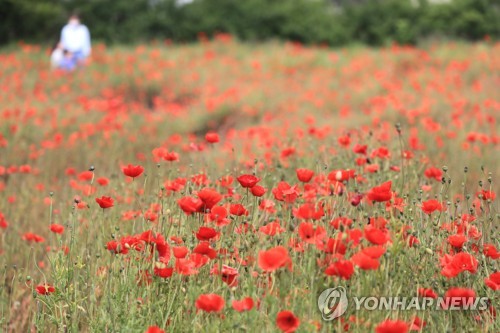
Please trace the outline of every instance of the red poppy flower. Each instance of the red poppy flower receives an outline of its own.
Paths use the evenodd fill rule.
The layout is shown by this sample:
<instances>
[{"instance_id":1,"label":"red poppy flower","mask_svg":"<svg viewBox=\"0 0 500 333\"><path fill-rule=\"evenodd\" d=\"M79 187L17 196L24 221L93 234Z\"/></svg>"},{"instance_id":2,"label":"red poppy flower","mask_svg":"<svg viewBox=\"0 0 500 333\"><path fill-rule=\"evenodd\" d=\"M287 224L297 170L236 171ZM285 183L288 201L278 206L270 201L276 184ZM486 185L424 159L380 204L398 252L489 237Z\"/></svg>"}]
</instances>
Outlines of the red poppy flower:
<instances>
[{"instance_id":1,"label":"red poppy flower","mask_svg":"<svg viewBox=\"0 0 500 333\"><path fill-rule=\"evenodd\" d=\"M428 178L433 178L438 181L440 181L442 180L442 176L443 174L441 170L435 167L429 167L431 168L426 169L424 173L424 175Z\"/></svg>"},{"instance_id":2,"label":"red poppy flower","mask_svg":"<svg viewBox=\"0 0 500 333\"><path fill-rule=\"evenodd\" d=\"M97 179L97 183L102 186L107 186L109 183L109 179L102 177L101 177Z\"/></svg>"},{"instance_id":3,"label":"red poppy flower","mask_svg":"<svg viewBox=\"0 0 500 333\"><path fill-rule=\"evenodd\" d=\"M359 154L366 155L367 151L367 145L363 145L357 144L353 147L353 152L357 154Z\"/></svg>"},{"instance_id":4,"label":"red poppy flower","mask_svg":"<svg viewBox=\"0 0 500 333\"><path fill-rule=\"evenodd\" d=\"M239 300L234 300L232 301L232 305L233 309L239 312L241 312L248 311L252 309L254 305L254 301L253 300L251 297L247 297L243 299L238 301Z\"/></svg>"},{"instance_id":5,"label":"red poppy flower","mask_svg":"<svg viewBox=\"0 0 500 333\"><path fill-rule=\"evenodd\" d=\"M356 194L352 196L350 200L351 205L356 207L357 206L359 205L363 197L363 194Z\"/></svg>"},{"instance_id":6,"label":"red poppy flower","mask_svg":"<svg viewBox=\"0 0 500 333\"><path fill-rule=\"evenodd\" d=\"M216 294L203 294L198 297L198 298L195 303L196 308L203 311L208 312L220 312L224 307L225 303L224 299L220 296Z\"/></svg>"},{"instance_id":7,"label":"red poppy flower","mask_svg":"<svg viewBox=\"0 0 500 333\"><path fill-rule=\"evenodd\" d=\"M340 145L344 147L348 147L350 145L351 141L349 134L344 136L340 136L337 140Z\"/></svg>"},{"instance_id":8,"label":"red poppy flower","mask_svg":"<svg viewBox=\"0 0 500 333\"><path fill-rule=\"evenodd\" d=\"M302 222L299 226L298 231L300 238L305 242L311 244L315 244L318 239L326 238L327 234L325 229L323 227L319 226L315 227L313 223Z\"/></svg>"},{"instance_id":9,"label":"red poppy flower","mask_svg":"<svg viewBox=\"0 0 500 333\"><path fill-rule=\"evenodd\" d=\"M207 132L205 136L205 140L209 143L216 143L220 141L219 135L217 133L213 132Z\"/></svg>"},{"instance_id":10,"label":"red poppy flower","mask_svg":"<svg viewBox=\"0 0 500 333\"><path fill-rule=\"evenodd\" d=\"M338 260L332 264L325 270L325 274L331 276L338 276L345 280L349 280L354 272L354 267L351 261L347 260Z\"/></svg>"},{"instance_id":11,"label":"red poppy flower","mask_svg":"<svg viewBox=\"0 0 500 333\"><path fill-rule=\"evenodd\" d=\"M390 241L391 240L389 231L387 229L383 228L378 228L370 224L369 224L364 227L365 238L371 243L377 245L383 245Z\"/></svg>"},{"instance_id":12,"label":"red poppy flower","mask_svg":"<svg viewBox=\"0 0 500 333\"><path fill-rule=\"evenodd\" d=\"M9 224L8 223L7 221L2 213L0 213L0 228L5 229L7 228Z\"/></svg>"},{"instance_id":13,"label":"red poppy flower","mask_svg":"<svg viewBox=\"0 0 500 333\"><path fill-rule=\"evenodd\" d=\"M323 208L321 205L318 207L313 204L309 203L306 203L302 205L297 209L293 209L293 215L299 219L310 219L317 220L321 218L324 214Z\"/></svg>"},{"instance_id":14,"label":"red poppy flower","mask_svg":"<svg viewBox=\"0 0 500 333\"><path fill-rule=\"evenodd\" d=\"M421 297L430 298L436 299L438 296L434 291L434 290L427 288L419 288L418 291L418 293Z\"/></svg>"},{"instance_id":15,"label":"red poppy flower","mask_svg":"<svg viewBox=\"0 0 500 333\"><path fill-rule=\"evenodd\" d=\"M184 197L180 199L179 198L178 203L179 207L188 215L190 215L196 212L200 212L201 211L203 207L203 203L201 199L190 197Z\"/></svg>"},{"instance_id":16,"label":"red poppy flower","mask_svg":"<svg viewBox=\"0 0 500 333\"><path fill-rule=\"evenodd\" d=\"M349 227L353 222L352 219L350 219L346 217L339 217L334 219L330 222L330 224L331 226L336 229L339 229L341 225L345 227Z\"/></svg>"},{"instance_id":17,"label":"red poppy flower","mask_svg":"<svg viewBox=\"0 0 500 333\"><path fill-rule=\"evenodd\" d=\"M238 285L237 277L239 276L238 270L235 268L225 265L224 266L223 264L221 273L220 273L222 281L228 285L228 286L235 287Z\"/></svg>"},{"instance_id":18,"label":"red poppy flower","mask_svg":"<svg viewBox=\"0 0 500 333\"><path fill-rule=\"evenodd\" d=\"M280 330L286 333L290 333L296 331L300 325L300 320L290 311L282 311L277 314L276 320L276 324Z\"/></svg>"},{"instance_id":19,"label":"red poppy flower","mask_svg":"<svg viewBox=\"0 0 500 333\"><path fill-rule=\"evenodd\" d=\"M478 266L478 261L472 254L461 252L453 256L446 255L440 259L442 267L443 267L441 273L444 277L450 278L454 277L461 273L461 272L468 271L471 273L476 273Z\"/></svg>"},{"instance_id":20,"label":"red poppy flower","mask_svg":"<svg viewBox=\"0 0 500 333\"><path fill-rule=\"evenodd\" d=\"M381 147L372 151L371 158L377 157L382 159L386 159L390 157L392 155L387 147Z\"/></svg>"},{"instance_id":21,"label":"red poppy flower","mask_svg":"<svg viewBox=\"0 0 500 333\"><path fill-rule=\"evenodd\" d=\"M211 248L209 243L205 241L202 241L194 248L192 252L204 255L206 255L208 258L213 259L217 256L217 251L212 248Z\"/></svg>"},{"instance_id":22,"label":"red poppy flower","mask_svg":"<svg viewBox=\"0 0 500 333\"><path fill-rule=\"evenodd\" d=\"M172 249L174 257L177 258L185 258L188 253L188 248L186 247L173 247Z\"/></svg>"},{"instance_id":23,"label":"red poppy flower","mask_svg":"<svg viewBox=\"0 0 500 333\"><path fill-rule=\"evenodd\" d=\"M236 178L242 187L247 188L251 188L255 186L260 180L261 179L253 175L245 174L247 175L242 175Z\"/></svg>"},{"instance_id":24,"label":"red poppy flower","mask_svg":"<svg viewBox=\"0 0 500 333\"><path fill-rule=\"evenodd\" d=\"M85 172L81 172L78 176L78 179L81 181L91 181L93 179L94 173L91 171L83 171Z\"/></svg>"},{"instance_id":25,"label":"red poppy flower","mask_svg":"<svg viewBox=\"0 0 500 333\"><path fill-rule=\"evenodd\" d=\"M222 226L226 225L230 223L230 221L227 217L228 213L226 208L222 206L216 206L211 209L209 214L207 216L208 220L211 221L215 221L218 226Z\"/></svg>"},{"instance_id":26,"label":"red poppy flower","mask_svg":"<svg viewBox=\"0 0 500 333\"><path fill-rule=\"evenodd\" d=\"M267 190L263 187L259 185L254 185L256 186L251 187L250 192L251 190L252 195L256 196L254 197L259 197L263 196L266 192Z\"/></svg>"},{"instance_id":27,"label":"red poppy flower","mask_svg":"<svg viewBox=\"0 0 500 333\"><path fill-rule=\"evenodd\" d=\"M259 228L259 231L269 236L274 236L277 234L279 234L285 231L285 229L281 227L280 223L278 222L271 222L267 224L266 225Z\"/></svg>"},{"instance_id":28,"label":"red poppy flower","mask_svg":"<svg viewBox=\"0 0 500 333\"><path fill-rule=\"evenodd\" d=\"M484 280L486 285L493 290L496 291L500 290L500 272L496 272L491 274L490 275L490 276Z\"/></svg>"},{"instance_id":29,"label":"red poppy flower","mask_svg":"<svg viewBox=\"0 0 500 333\"><path fill-rule=\"evenodd\" d=\"M52 286L48 284L42 284L35 287L38 294L43 295L48 295L55 292L55 287Z\"/></svg>"},{"instance_id":30,"label":"red poppy flower","mask_svg":"<svg viewBox=\"0 0 500 333\"><path fill-rule=\"evenodd\" d=\"M374 259L362 252L358 252L351 257L351 261L357 266L364 270L376 270L380 266L380 262L376 259Z\"/></svg>"},{"instance_id":31,"label":"red poppy flower","mask_svg":"<svg viewBox=\"0 0 500 333\"><path fill-rule=\"evenodd\" d=\"M221 199L222 201L222 195L213 189L205 188L198 192L198 196L201 200L203 203L205 209L212 209Z\"/></svg>"},{"instance_id":32,"label":"red poppy flower","mask_svg":"<svg viewBox=\"0 0 500 333\"><path fill-rule=\"evenodd\" d=\"M157 326L151 326L144 332L147 333L164 333L166 332Z\"/></svg>"},{"instance_id":33,"label":"red poppy flower","mask_svg":"<svg viewBox=\"0 0 500 333\"><path fill-rule=\"evenodd\" d=\"M469 306L475 303L476 294L474 290L466 288L453 287L448 289L444 296L444 301L442 305L443 308L446 309L450 307L456 307Z\"/></svg>"},{"instance_id":34,"label":"red poppy flower","mask_svg":"<svg viewBox=\"0 0 500 333\"><path fill-rule=\"evenodd\" d=\"M293 203L298 197L299 193L297 187L297 185L292 186L287 183L287 182L282 181L278 183L277 187L272 190L272 192L276 200L281 201L283 201L287 203Z\"/></svg>"},{"instance_id":35,"label":"red poppy flower","mask_svg":"<svg viewBox=\"0 0 500 333\"><path fill-rule=\"evenodd\" d=\"M171 162L178 161L179 159L179 154L175 152L165 152L167 153L163 154L162 158L167 161Z\"/></svg>"},{"instance_id":36,"label":"red poppy flower","mask_svg":"<svg viewBox=\"0 0 500 333\"><path fill-rule=\"evenodd\" d=\"M495 246L496 245L490 244L484 244L483 249L483 253L488 257L495 260L500 258L500 253Z\"/></svg>"},{"instance_id":37,"label":"red poppy flower","mask_svg":"<svg viewBox=\"0 0 500 333\"><path fill-rule=\"evenodd\" d=\"M355 170L349 169L345 170L335 170L329 173L327 178L331 181L344 182L349 180L355 178L356 174Z\"/></svg>"},{"instance_id":38,"label":"red poppy flower","mask_svg":"<svg viewBox=\"0 0 500 333\"><path fill-rule=\"evenodd\" d=\"M391 190L392 182L388 181L379 186L377 186L371 189L367 194L368 199L372 201L379 202L383 202L388 201L392 198L392 194Z\"/></svg>"},{"instance_id":39,"label":"red poppy flower","mask_svg":"<svg viewBox=\"0 0 500 333\"><path fill-rule=\"evenodd\" d=\"M41 243L45 241L45 239L41 236L37 234L29 232L28 232L23 235L22 239L29 242Z\"/></svg>"},{"instance_id":40,"label":"red poppy flower","mask_svg":"<svg viewBox=\"0 0 500 333\"><path fill-rule=\"evenodd\" d=\"M296 174L299 181L306 183L310 181L312 178L315 172L309 169L302 168L296 170Z\"/></svg>"},{"instance_id":41,"label":"red poppy flower","mask_svg":"<svg viewBox=\"0 0 500 333\"><path fill-rule=\"evenodd\" d=\"M204 240L202 241L209 240L218 236L219 234L215 229L207 227L201 227L198 230L197 234L196 232L196 238L199 240Z\"/></svg>"},{"instance_id":42,"label":"red poppy flower","mask_svg":"<svg viewBox=\"0 0 500 333\"><path fill-rule=\"evenodd\" d=\"M433 213L435 211L442 211L445 209L444 207L438 200L434 199L429 199L431 200L424 201L422 204L422 211L425 213L429 215Z\"/></svg>"},{"instance_id":43,"label":"red poppy flower","mask_svg":"<svg viewBox=\"0 0 500 333\"><path fill-rule=\"evenodd\" d=\"M386 251L386 248L382 246L369 246L371 247L367 247L363 248L361 252L364 254L365 254L371 258L376 259L380 258Z\"/></svg>"},{"instance_id":44,"label":"red poppy flower","mask_svg":"<svg viewBox=\"0 0 500 333\"><path fill-rule=\"evenodd\" d=\"M165 263L161 262L157 262L155 265L154 270L154 275L163 278L168 278L172 276L173 272L174 269L170 267L167 267Z\"/></svg>"},{"instance_id":45,"label":"red poppy flower","mask_svg":"<svg viewBox=\"0 0 500 333\"><path fill-rule=\"evenodd\" d=\"M342 235L340 233L337 239L333 238L329 238L325 240L321 238L317 239L316 246L318 249L327 253L334 253L345 254L347 249L345 242L341 239Z\"/></svg>"},{"instance_id":46,"label":"red poppy flower","mask_svg":"<svg viewBox=\"0 0 500 333\"><path fill-rule=\"evenodd\" d=\"M194 253L194 250L193 252L189 257L189 259L196 269L204 266L212 259L216 257L217 252L211 248L207 247L205 247L199 252L204 251L203 253ZM207 256L212 254L212 257Z\"/></svg>"},{"instance_id":47,"label":"red poppy flower","mask_svg":"<svg viewBox=\"0 0 500 333\"><path fill-rule=\"evenodd\" d=\"M170 260L171 253L170 250L170 246L165 240L162 235L158 235L158 237L153 241L148 243L150 244L155 243L157 252L158 253L159 261L166 263ZM146 242L143 237L141 237L141 240Z\"/></svg>"},{"instance_id":48,"label":"red poppy flower","mask_svg":"<svg viewBox=\"0 0 500 333\"><path fill-rule=\"evenodd\" d=\"M142 166L138 165L134 166L130 164L128 164L128 166L122 168L123 174L129 177L135 178L142 174L144 170L144 169Z\"/></svg>"},{"instance_id":49,"label":"red poppy flower","mask_svg":"<svg viewBox=\"0 0 500 333\"><path fill-rule=\"evenodd\" d=\"M463 234L453 234L455 235L450 235L447 240L450 245L456 248L462 248L465 242L466 244L467 240L467 237Z\"/></svg>"},{"instance_id":50,"label":"red poppy flower","mask_svg":"<svg viewBox=\"0 0 500 333\"><path fill-rule=\"evenodd\" d=\"M238 216L243 216L243 215L247 216L249 213L247 209L241 204L231 204L229 210L231 215Z\"/></svg>"},{"instance_id":51,"label":"red poppy flower","mask_svg":"<svg viewBox=\"0 0 500 333\"><path fill-rule=\"evenodd\" d=\"M59 224L51 224L50 226L50 230L55 233L60 234L62 234L64 231L64 226L63 226Z\"/></svg>"},{"instance_id":52,"label":"red poppy flower","mask_svg":"<svg viewBox=\"0 0 500 333\"><path fill-rule=\"evenodd\" d=\"M104 209L108 208L113 207L114 200L110 197L103 196L100 198L96 198L95 200L99 205L100 207Z\"/></svg>"},{"instance_id":53,"label":"red poppy flower","mask_svg":"<svg viewBox=\"0 0 500 333\"><path fill-rule=\"evenodd\" d=\"M407 333L409 329L409 324L403 321L399 320L386 320L377 325L376 330L375 328L376 333Z\"/></svg>"},{"instance_id":54,"label":"red poppy flower","mask_svg":"<svg viewBox=\"0 0 500 333\"><path fill-rule=\"evenodd\" d=\"M288 253L287 249L281 246L277 246L266 251L260 251L258 257L258 264L260 268L264 271L268 272L272 272L280 268L291 264L291 260Z\"/></svg>"},{"instance_id":55,"label":"red poppy flower","mask_svg":"<svg viewBox=\"0 0 500 333\"><path fill-rule=\"evenodd\" d=\"M496 194L492 191L483 190L477 193L478 198L479 198L486 201L489 200L494 201L496 197Z\"/></svg>"}]
</instances>

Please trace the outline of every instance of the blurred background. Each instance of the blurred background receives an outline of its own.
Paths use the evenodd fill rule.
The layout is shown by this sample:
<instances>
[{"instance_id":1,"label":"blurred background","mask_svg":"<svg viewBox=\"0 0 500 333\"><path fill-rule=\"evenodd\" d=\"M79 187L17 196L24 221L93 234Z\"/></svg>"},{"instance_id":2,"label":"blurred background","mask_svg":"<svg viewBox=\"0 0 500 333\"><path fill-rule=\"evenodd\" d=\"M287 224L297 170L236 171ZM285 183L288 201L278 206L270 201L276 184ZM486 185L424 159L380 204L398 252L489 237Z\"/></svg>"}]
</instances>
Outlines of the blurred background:
<instances>
[{"instance_id":1,"label":"blurred background","mask_svg":"<svg viewBox=\"0 0 500 333\"><path fill-rule=\"evenodd\" d=\"M500 1L496 0L128 0L124 1L110 0L0 0L0 46L19 41L42 43L53 43L58 40L61 27L66 23L69 14L76 10L80 13L83 23L89 27L93 40L109 43L137 43L152 40L171 40L177 42L187 42L210 37L217 33L229 33L242 40L255 41L274 39L292 40L308 44L323 44L331 46L340 46L356 43L379 46L394 42L402 44L415 44L430 39L461 39L466 40L497 39L500 35Z\"/></svg>"}]
</instances>

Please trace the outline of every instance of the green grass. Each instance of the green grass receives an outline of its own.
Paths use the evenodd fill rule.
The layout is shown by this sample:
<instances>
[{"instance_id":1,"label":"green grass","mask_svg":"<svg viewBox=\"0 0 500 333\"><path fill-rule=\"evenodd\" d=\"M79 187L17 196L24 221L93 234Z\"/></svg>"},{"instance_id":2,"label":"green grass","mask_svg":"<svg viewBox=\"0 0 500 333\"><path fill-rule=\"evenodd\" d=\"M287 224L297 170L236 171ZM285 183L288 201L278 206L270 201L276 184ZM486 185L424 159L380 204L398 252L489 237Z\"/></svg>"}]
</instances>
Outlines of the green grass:
<instances>
[{"instance_id":1,"label":"green grass","mask_svg":"<svg viewBox=\"0 0 500 333\"><path fill-rule=\"evenodd\" d=\"M483 255L484 243L500 247L498 200L480 201L476 193L482 189L500 194L498 161L499 83L498 43L428 45L426 49L401 48L371 49L333 49L299 47L289 44L250 44L212 42L201 45L114 47L95 46L91 66L66 75L49 71L46 51L37 49L4 50L0 55L0 209L10 226L0 230L0 263L2 279L0 294L1 327L4 332L143 332L152 324L171 332L279 331L275 321L279 311L290 310L300 319L299 332L340 331L347 322L352 332L368 332L388 318L410 322L415 314L428 323L423 332L499 332L498 321L481 311L354 311L351 306L341 320L323 322L316 303L320 293L328 287L345 286L351 296L416 296L419 287L431 288L442 297L451 286L474 289L477 296L489 297L498 310L498 292L487 287L483 280L498 269L498 261ZM338 260L314 244L301 243L304 251L295 251L290 242L300 242L299 225L303 222L292 211L307 202L324 204L326 214L312 223L325 229L327 237L346 239L348 230L364 230L369 217L385 217L391 237L376 271L357 268L349 281L325 274L325 262ZM105 247L108 242L149 230L162 235L173 248L172 236L180 237L190 253L200 243L195 235L200 226L209 226L221 233L219 238L210 242L214 250L224 250L190 276L175 272L166 280L152 275L159 258L154 249L130 250L128 254L113 254ZM185 196L193 196L206 186L226 195L219 204L240 203L250 212L248 216L231 216L229 225L221 227L205 220L204 214L185 215L176 201ZM479 261L477 273L464 272L448 279L441 274L440 257L460 251L449 246L447 237L454 233L441 227L460 220L463 214L473 214L480 238L470 232L461 251L470 253ZM406 202L402 212L387 209L384 203L370 203L365 197L357 207L350 204L351 195L365 192L391 179L393 191ZM279 245L287 247L294 268L265 273L258 263L258 253ZM198 312L194 304L201 294L216 293L224 298L226 307L219 313ZM277 201L271 191L282 180L299 185L300 196L293 204ZM253 196L235 181L238 175L256 173L267 192L261 199ZM230 287L210 271L225 264L238 269L238 287ZM368 145L369 164L380 164L375 174L356 163L355 144ZM330 171L353 168L360 177L340 185L326 179ZM317 175L308 193L295 175L296 168L310 168ZM179 162L154 161L152 151L159 146L180 154ZM252 297L259 306L241 314L231 308L231 300ZM132 181L123 175L120 167L130 163L144 166L146 172ZM422 212L421 202L435 198L444 203L445 210L427 215ZM346 244L345 260L372 244L363 236L359 245ZM260 232L258 228L278 220L284 231L272 237ZM343 231L332 228L329 221L340 216L349 217L354 223ZM443 182L424 177L428 167L446 168ZM403 240L401 228L408 225L420 244L411 247ZM101 210L94 198L106 195L116 200L113 208ZM55 293L39 296L34 288L43 282L55 286ZM203 139L207 131L218 131L222 141L210 146ZM188 180L179 192L168 190L168 182L180 177ZM31 231L46 238L42 243L26 242L22 236ZM275 202L275 212L258 209L263 198ZM373 150L387 146L389 158L371 157ZM235 178L229 191L217 180L229 175ZM49 231L52 222L66 226L62 236ZM78 180L79 173L95 166L91 180ZM145 220L144 213L157 207L157 222ZM352 142L348 148L340 146L338 137L349 134ZM24 174L8 167L30 165L31 171ZM193 175L206 174L207 184L196 184ZM255 232L235 233L245 224L255 228ZM285 158L280 152L293 146L295 153ZM99 186L97 178L109 178L109 186ZM400 158L405 150L413 151L413 159ZM150 284L140 280L145 271L151 275ZM89 206L80 210L75 203L75 197ZM477 133L478 141L467 142L469 133ZM411 138L418 139L423 148L412 147ZM124 220L123 213L134 211L135 217ZM172 255L167 267L177 267Z\"/></svg>"}]
</instances>

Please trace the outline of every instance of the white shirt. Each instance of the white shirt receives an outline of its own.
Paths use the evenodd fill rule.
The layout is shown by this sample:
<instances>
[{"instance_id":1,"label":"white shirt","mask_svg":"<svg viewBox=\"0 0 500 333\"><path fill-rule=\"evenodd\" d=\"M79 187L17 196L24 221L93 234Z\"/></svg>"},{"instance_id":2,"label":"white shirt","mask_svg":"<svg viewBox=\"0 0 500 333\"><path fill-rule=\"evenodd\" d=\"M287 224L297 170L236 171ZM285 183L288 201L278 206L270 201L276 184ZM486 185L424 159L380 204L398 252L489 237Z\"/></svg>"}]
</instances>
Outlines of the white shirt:
<instances>
[{"instance_id":1,"label":"white shirt","mask_svg":"<svg viewBox=\"0 0 500 333\"><path fill-rule=\"evenodd\" d=\"M58 68L61 62L64 57L63 50L59 48L57 48L52 52L51 57L51 66L53 69Z\"/></svg>"},{"instance_id":2,"label":"white shirt","mask_svg":"<svg viewBox=\"0 0 500 333\"><path fill-rule=\"evenodd\" d=\"M61 35L61 43L63 48L73 53L77 52L81 52L84 57L88 57L91 53L91 49L90 34L88 29L85 25L81 24L75 25L71 24L67 24L62 30Z\"/></svg>"}]
</instances>

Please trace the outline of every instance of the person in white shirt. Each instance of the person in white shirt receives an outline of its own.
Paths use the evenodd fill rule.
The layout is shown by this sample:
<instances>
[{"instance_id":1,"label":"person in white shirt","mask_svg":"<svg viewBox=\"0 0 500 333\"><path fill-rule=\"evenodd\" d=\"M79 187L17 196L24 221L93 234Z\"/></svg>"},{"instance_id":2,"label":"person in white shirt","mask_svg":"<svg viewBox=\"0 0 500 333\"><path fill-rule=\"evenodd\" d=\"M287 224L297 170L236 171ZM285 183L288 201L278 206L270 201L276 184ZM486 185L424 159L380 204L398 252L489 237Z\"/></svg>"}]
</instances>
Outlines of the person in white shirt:
<instances>
[{"instance_id":1,"label":"person in white shirt","mask_svg":"<svg viewBox=\"0 0 500 333\"><path fill-rule=\"evenodd\" d=\"M90 34L88 29L85 25L81 24L79 16L77 13L71 15L67 24L63 28L61 34L61 45L63 49L71 53L76 61L81 64L85 64L91 53L91 45Z\"/></svg>"}]
</instances>

